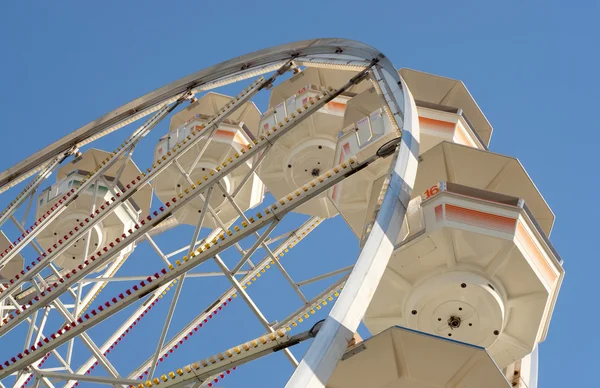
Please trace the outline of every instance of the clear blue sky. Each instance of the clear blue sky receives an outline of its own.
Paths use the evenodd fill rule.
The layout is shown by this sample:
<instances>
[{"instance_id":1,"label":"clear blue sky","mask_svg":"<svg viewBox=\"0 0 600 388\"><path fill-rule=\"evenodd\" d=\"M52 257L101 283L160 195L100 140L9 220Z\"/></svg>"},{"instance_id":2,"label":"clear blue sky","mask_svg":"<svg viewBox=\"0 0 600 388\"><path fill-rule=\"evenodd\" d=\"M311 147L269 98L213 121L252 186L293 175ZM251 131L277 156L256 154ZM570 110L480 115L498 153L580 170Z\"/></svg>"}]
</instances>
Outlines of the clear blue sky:
<instances>
[{"instance_id":1,"label":"clear blue sky","mask_svg":"<svg viewBox=\"0 0 600 388\"><path fill-rule=\"evenodd\" d=\"M463 80L494 127L491 149L520 159L558 217L551 239L564 259L567 272L547 339L541 346L540 388L572 386L590 387L597 384L599 338L596 331L600 315L597 305L600 262L596 247L598 207L590 204L600 188L597 156L600 139L597 115L600 99L598 1L533 1L510 1L481 4L476 1L419 1L219 2L188 1L4 2L0 3L0 124L4 147L0 155L1 171L44 146L131 99L205 67L256 50L293 41L319 37L341 37L359 40L379 48L398 67L409 67ZM172 368L207 355L261 332L253 317L241 306L232 307L216 325L211 325L167 363ZM252 368L242 368L222 382L222 386L281 386L291 369L282 356L276 355ZM189 280L185 301L188 307L177 309L179 323L203 308L218 281ZM158 327L168 304L161 302L144 329L127 337L129 351L149 352L155 347L155 336L149 334ZM329 247L325 237L315 237L308 243L324 247L323 258L351 257L356 247ZM273 319L284 318L278 296L257 293L256 297ZM128 355L118 353L110 358L124 374L133 364ZM2 339L0 352L3 358L19 347ZM137 155L140 167L149 164L151 141L144 155ZM300 279L310 274L299 266L290 264ZM120 133L105 143L110 150L125 133ZM225 329L232 333L229 339L214 340ZM148 249L148 260L157 269L160 264ZM10 202L9 194L0 195L1 206ZM298 261L311 250L298 250ZM165 132L164 125L157 130L156 137ZM100 338L107 333L95 331ZM172 243L165 237L162 244Z\"/></svg>"}]
</instances>

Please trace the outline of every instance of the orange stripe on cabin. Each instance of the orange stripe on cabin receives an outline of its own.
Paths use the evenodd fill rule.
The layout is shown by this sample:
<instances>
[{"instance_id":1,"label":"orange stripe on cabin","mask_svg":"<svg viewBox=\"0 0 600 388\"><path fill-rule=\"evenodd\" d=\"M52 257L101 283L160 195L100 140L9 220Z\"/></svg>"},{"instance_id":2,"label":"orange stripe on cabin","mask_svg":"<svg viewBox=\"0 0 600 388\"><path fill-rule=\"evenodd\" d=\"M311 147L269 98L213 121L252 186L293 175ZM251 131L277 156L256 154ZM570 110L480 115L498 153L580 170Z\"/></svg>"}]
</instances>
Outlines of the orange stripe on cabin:
<instances>
[{"instance_id":1,"label":"orange stripe on cabin","mask_svg":"<svg viewBox=\"0 0 600 388\"><path fill-rule=\"evenodd\" d=\"M514 233L517 221L516 219L480 211L470 209L448 204L446 204L446 220L469 224L475 226L482 227L507 233Z\"/></svg>"},{"instance_id":2,"label":"orange stripe on cabin","mask_svg":"<svg viewBox=\"0 0 600 388\"><path fill-rule=\"evenodd\" d=\"M234 137L234 133L226 130L223 130L217 129L215 135L215 136L219 137L232 138Z\"/></svg>"},{"instance_id":3,"label":"orange stripe on cabin","mask_svg":"<svg viewBox=\"0 0 600 388\"><path fill-rule=\"evenodd\" d=\"M453 133L455 129L455 123L448 122L440 120L433 119L425 117L419 117L419 125L425 127L430 127L425 129L441 131L442 132Z\"/></svg>"},{"instance_id":4,"label":"orange stripe on cabin","mask_svg":"<svg viewBox=\"0 0 600 388\"><path fill-rule=\"evenodd\" d=\"M241 145L245 145L244 146L249 144L241 135L241 134L236 132L235 136L234 137L234 141Z\"/></svg>"},{"instance_id":5,"label":"orange stripe on cabin","mask_svg":"<svg viewBox=\"0 0 600 388\"><path fill-rule=\"evenodd\" d=\"M243 146L247 146L249 144L237 131L235 132L224 130L217 129L215 135L215 137L225 139L229 141L233 141Z\"/></svg>"},{"instance_id":6,"label":"orange stripe on cabin","mask_svg":"<svg viewBox=\"0 0 600 388\"><path fill-rule=\"evenodd\" d=\"M456 131L455 134L456 141L457 143L469 146L476 148L476 144L475 143L467 133L466 129L461 126L463 125L457 125Z\"/></svg>"},{"instance_id":7,"label":"orange stripe on cabin","mask_svg":"<svg viewBox=\"0 0 600 388\"><path fill-rule=\"evenodd\" d=\"M558 276L545 258L541 250L535 243L528 230L519 222L517 226L517 233L516 231L517 240L521 243L540 272L542 276L549 286L553 288L557 280Z\"/></svg>"},{"instance_id":8,"label":"orange stripe on cabin","mask_svg":"<svg viewBox=\"0 0 600 388\"><path fill-rule=\"evenodd\" d=\"M434 211L435 213L436 221L439 222L443 220L443 210L442 205L439 205L435 207Z\"/></svg>"},{"instance_id":9,"label":"orange stripe on cabin","mask_svg":"<svg viewBox=\"0 0 600 388\"><path fill-rule=\"evenodd\" d=\"M327 103L327 109L329 109L342 112L345 110L347 104L338 102L330 101L332 102Z\"/></svg>"}]
</instances>

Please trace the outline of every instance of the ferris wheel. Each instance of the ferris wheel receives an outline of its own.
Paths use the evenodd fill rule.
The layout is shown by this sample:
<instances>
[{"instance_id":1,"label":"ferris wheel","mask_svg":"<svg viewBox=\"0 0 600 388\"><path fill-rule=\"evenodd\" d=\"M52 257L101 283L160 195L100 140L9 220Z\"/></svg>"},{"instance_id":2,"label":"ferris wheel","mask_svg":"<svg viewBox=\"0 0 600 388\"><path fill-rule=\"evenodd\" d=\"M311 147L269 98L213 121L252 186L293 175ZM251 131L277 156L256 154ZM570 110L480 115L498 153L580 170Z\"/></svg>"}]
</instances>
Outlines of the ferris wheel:
<instances>
[{"instance_id":1,"label":"ferris wheel","mask_svg":"<svg viewBox=\"0 0 600 388\"><path fill-rule=\"evenodd\" d=\"M213 387L235 371L253 386L270 386L267 375L254 380L253 366L262 363L263 372L285 364L287 387L444 386L450 382L476 388L483 381L491 387L509 386L514 379L532 384L538 343L544 339L564 272L561 260L548 239L555 217L518 160L488 152L491 127L461 82L410 70L399 71L385 55L362 43L339 39L319 39L274 47L227 61L153 91L91 122L0 174L0 188L8 194L20 190L0 217L0 349L0 380L4 387L103 385L143 387ZM363 341L357 333L361 320L373 336ZM112 151L95 147L116 144ZM399 367L384 364L393 359Z\"/></svg>"}]
</instances>

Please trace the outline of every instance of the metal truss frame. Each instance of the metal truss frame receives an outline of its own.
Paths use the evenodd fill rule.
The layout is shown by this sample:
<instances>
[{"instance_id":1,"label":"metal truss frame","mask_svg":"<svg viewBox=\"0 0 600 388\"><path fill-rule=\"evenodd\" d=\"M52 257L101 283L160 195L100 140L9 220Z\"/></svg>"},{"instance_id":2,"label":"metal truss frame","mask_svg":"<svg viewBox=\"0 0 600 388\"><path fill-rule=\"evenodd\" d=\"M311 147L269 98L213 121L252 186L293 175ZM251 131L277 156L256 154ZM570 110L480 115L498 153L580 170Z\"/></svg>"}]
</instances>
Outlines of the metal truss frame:
<instances>
[{"instance_id":1,"label":"metal truss frame","mask_svg":"<svg viewBox=\"0 0 600 388\"><path fill-rule=\"evenodd\" d=\"M167 341L167 333L185 277L225 276L232 285L212 306L223 305L237 296L242 297L271 337L319 307L327 296L343 287L344 291L300 364L286 347L286 355L297 369L288 383L289 387L324 386L364 313L372 293L391 254L396 232L400 227L414 180L418 150L418 129L414 101L389 60L375 49L357 42L338 39L321 39L282 46L237 58L183 79L140 98L78 130L53 145L43 154L36 154L0 175L1 191L40 171L0 216L0 225L11 218L23 233L0 257L0 266L4 265L29 245L41 255L10 283L0 284L0 312L9 316L0 325L0 338L23 322L30 322L24 350L0 367L0 379L18 373L14 386L19 387L34 378L34 386L41 384L52 387L49 378L67 380L65 387L73 387L79 380L116 385L132 385L145 377L152 380L160 355L172 348L211 314L211 306L189 322L180 332ZM253 175L274 142L348 88L369 77L383 97L389 116L402 131L402 138L396 151L375 155L366 161L341 164L306 186L273 204L257 220L246 215L234 200L241 188ZM271 234L286 214L379 158L393 156L392 168L384 196L356 264L298 282L294 281L277 257L313 230L322 220L314 217L295 230L272 238ZM358 72L343 88L325 92L317 101L257 140L245 151L226 161L202 181L194 182L177 158L203 139L204 147L196 159L200 160L219 124L261 90L268 89L276 79L296 65L350 69ZM123 190L105 182L114 197L99 209L91 208L91 214L54 249L42 250L34 239L87 189L98 186L107 170L122 162L117 174L121 175L138 142L175 108L199 92L260 75L275 70L270 78L260 77L230 102L198 132L194 132ZM25 213L26 218L37 188L60 163L90 142L152 113L151 118L139 128L77 187L67 193L28 229L16 220L14 212L29 200ZM105 356L121 339L176 282L175 291L154 354L125 378L120 376ZM301 300L303 305L292 315L279 322L271 323L246 292L244 284L257 276L269 265L275 265ZM136 225L109 247L90 255L89 238L84 254L85 264L70 273L53 268L52 261L118 208L124 208ZM129 207L128 198L172 164L190 183L189 192L142 219ZM204 201L203 217L209 213L219 226L206 239L198 239L203 222L201 216L189 245L165 255L152 236L174 226L172 213L196 198ZM118 257L121 251L146 240L169 269L146 277L113 278L125 259L113 261L107 270L96 278L89 277L100 265ZM230 195L223 190L241 221L233 233L208 204L214 187L223 188L220 180L247 161L252 163L240 186ZM144 301L101 346L95 344L85 331L140 299ZM140 285L88 313L86 309L108 281L140 280ZM73 341L78 336L94 355L74 371L71 367ZM314 298L306 298L300 287L351 271ZM64 326L46 338L43 333L50 310L57 310L65 320ZM210 259L217 263L222 273L190 273L191 269ZM220 252L234 247L242 257L231 269L220 257ZM39 368L52 353L64 367L65 373ZM27 284L36 296L23 306L15 298ZM95 377L87 375L98 363L105 368L110 377ZM75 300L70 310L59 298L69 292ZM267 255L255 265L250 259L261 248ZM249 249L243 250L238 242L246 238L255 239ZM56 351L63 344L68 344L65 358ZM187 255L173 263L168 259L186 251ZM84 296L84 284L92 285ZM51 271L53 276L44 279L42 275ZM277 249L270 246L282 240Z\"/></svg>"}]
</instances>

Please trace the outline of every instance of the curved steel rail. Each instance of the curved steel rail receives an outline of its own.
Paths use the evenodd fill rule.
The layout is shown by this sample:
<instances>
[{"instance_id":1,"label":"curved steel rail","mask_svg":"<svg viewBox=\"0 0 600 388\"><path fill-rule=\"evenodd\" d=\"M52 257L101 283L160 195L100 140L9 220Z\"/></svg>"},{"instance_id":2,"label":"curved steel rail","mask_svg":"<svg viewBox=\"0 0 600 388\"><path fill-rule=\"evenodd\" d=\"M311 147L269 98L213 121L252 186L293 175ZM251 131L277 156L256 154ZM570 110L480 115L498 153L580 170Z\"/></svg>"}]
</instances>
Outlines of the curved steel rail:
<instances>
[{"instance_id":1,"label":"curved steel rail","mask_svg":"<svg viewBox=\"0 0 600 388\"><path fill-rule=\"evenodd\" d=\"M338 300L296 371L288 382L287 387L318 387L326 384L364 314L391 255L403 220L416 175L419 137L418 118L414 101L407 87L388 58L373 47L355 41L331 38L296 42L262 50L226 61L181 79L138 98L93 121L34 154L0 174L0 191L4 191L41 169L54 158L74 147L79 147L92 141L158 109L166 103L173 102L182 92L205 90L266 72L291 60L331 66L372 67L372 72L386 102L391 115L402 132L402 139L394 158L386 189L375 219L355 266Z\"/></svg>"},{"instance_id":2,"label":"curved steel rail","mask_svg":"<svg viewBox=\"0 0 600 388\"><path fill-rule=\"evenodd\" d=\"M375 59L382 54L375 49L362 43L343 39L315 39L296 42L262 50L235 58L210 67L178 80L144 95L94 120L30 156L19 163L0 173L0 192L4 191L38 171L54 158L63 154L73 147L81 146L91 139L112 131L122 126L133 117L140 118L149 114L165 103L187 90L199 89L216 81L251 73L264 67L269 66L300 56L320 56L330 54L342 59L339 63L348 62L343 60L348 55L354 57L359 61ZM387 66L392 64L385 58L380 58ZM340 50L344 50L342 55L337 54Z\"/></svg>"}]
</instances>

